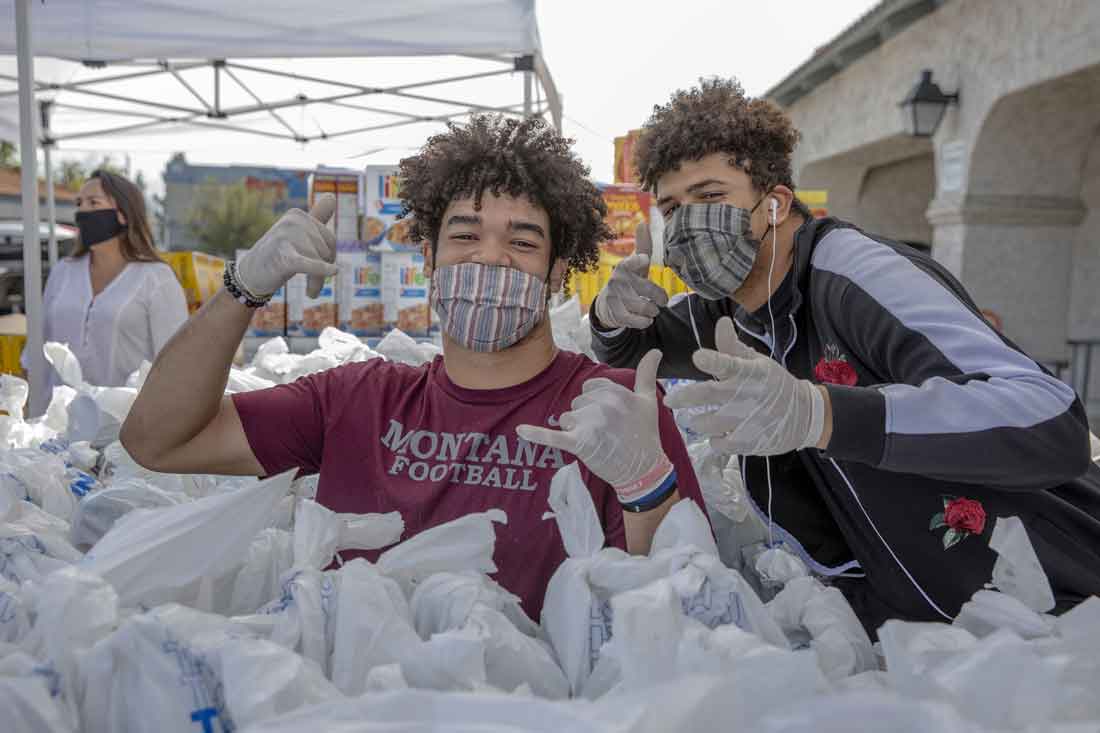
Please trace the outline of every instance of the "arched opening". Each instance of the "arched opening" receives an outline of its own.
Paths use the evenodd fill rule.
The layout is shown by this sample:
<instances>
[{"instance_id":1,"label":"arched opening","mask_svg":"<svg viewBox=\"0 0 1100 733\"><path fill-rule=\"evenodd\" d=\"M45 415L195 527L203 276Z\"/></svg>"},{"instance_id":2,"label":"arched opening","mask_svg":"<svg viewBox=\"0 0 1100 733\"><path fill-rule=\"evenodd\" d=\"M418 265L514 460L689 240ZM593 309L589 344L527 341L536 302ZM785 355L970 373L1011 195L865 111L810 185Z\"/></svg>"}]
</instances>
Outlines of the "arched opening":
<instances>
[{"instance_id":1,"label":"arched opening","mask_svg":"<svg viewBox=\"0 0 1100 733\"><path fill-rule=\"evenodd\" d=\"M936 183L934 160L932 153L926 153L870 168L864 176L859 197L859 226L864 230L913 245L925 251L931 250L932 230L925 214L935 193Z\"/></svg>"},{"instance_id":2,"label":"arched opening","mask_svg":"<svg viewBox=\"0 0 1100 733\"><path fill-rule=\"evenodd\" d=\"M1037 359L1050 365L1066 364L1073 355L1067 341L1100 338L1100 241L1096 233L1100 220L1100 153L1096 135L1100 124L1100 65L1007 95L994 104L972 146L967 188L961 207L962 247L958 274L980 305L992 310L1002 317L1006 333ZM1091 378L1075 384L1080 392L1091 392L1093 416L1100 410L1100 365L1096 365Z\"/></svg>"}]
</instances>

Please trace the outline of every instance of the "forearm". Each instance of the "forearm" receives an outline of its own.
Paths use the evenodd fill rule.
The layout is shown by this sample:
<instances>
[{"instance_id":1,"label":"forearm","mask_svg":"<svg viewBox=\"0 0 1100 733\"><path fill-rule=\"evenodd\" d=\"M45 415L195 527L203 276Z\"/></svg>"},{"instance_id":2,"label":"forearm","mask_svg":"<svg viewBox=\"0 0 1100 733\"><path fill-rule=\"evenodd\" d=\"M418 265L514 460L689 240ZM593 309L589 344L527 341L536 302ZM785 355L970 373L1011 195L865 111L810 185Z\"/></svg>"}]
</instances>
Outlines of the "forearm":
<instances>
[{"instance_id":1,"label":"forearm","mask_svg":"<svg viewBox=\"0 0 1100 733\"><path fill-rule=\"evenodd\" d=\"M222 290L176 332L157 356L149 375L122 428L121 437L124 446L139 462L152 463L160 456L190 441L217 416L234 355L251 319L252 311Z\"/></svg>"},{"instance_id":2,"label":"forearm","mask_svg":"<svg viewBox=\"0 0 1100 733\"><path fill-rule=\"evenodd\" d=\"M678 489L672 492L665 501L655 508L645 512L623 511L624 532L627 550L631 555L645 555L649 553L653 538L659 525L667 514L680 500L680 495Z\"/></svg>"},{"instance_id":3,"label":"forearm","mask_svg":"<svg viewBox=\"0 0 1100 733\"><path fill-rule=\"evenodd\" d=\"M889 385L879 388L828 386L832 431L826 450L831 457L865 463L884 470L925 475L937 479L988 485L1011 490L1034 490L1055 486L1078 477L1087 470L1089 458L1086 422L1081 404L1076 400L1063 412L1045 420L1029 422L1019 415L1040 400L1027 401L1027 392L1005 379L994 382L975 379L963 385L935 379L919 388L908 385ZM1005 416L1001 426L967 430L967 422L986 404L988 414Z\"/></svg>"},{"instance_id":4,"label":"forearm","mask_svg":"<svg viewBox=\"0 0 1100 733\"><path fill-rule=\"evenodd\" d=\"M642 357L652 348L661 349L664 355L658 373L661 378L703 379L707 377L694 366L691 357L698 347L688 314L686 298L674 306L663 308L648 329L610 328L602 324L591 309L589 316L593 349L599 361L618 368L635 368ZM704 346L712 346L707 337L704 341ZM713 326L708 325L709 330L713 333ZM701 321L705 315L700 314Z\"/></svg>"}]
</instances>

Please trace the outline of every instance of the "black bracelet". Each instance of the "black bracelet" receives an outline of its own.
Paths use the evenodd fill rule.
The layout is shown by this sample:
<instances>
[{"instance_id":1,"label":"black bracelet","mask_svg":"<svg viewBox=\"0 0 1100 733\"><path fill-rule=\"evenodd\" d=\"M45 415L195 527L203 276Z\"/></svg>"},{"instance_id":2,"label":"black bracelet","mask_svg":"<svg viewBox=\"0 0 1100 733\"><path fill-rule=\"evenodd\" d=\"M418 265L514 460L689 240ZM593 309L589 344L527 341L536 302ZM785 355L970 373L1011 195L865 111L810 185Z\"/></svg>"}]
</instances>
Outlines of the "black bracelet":
<instances>
[{"instance_id":1,"label":"black bracelet","mask_svg":"<svg viewBox=\"0 0 1100 733\"><path fill-rule=\"evenodd\" d=\"M678 487L676 470L672 470L669 475L661 484L648 495L632 503L621 503L621 507L625 511L633 513L641 513L649 511L658 507L665 503Z\"/></svg>"},{"instance_id":2,"label":"black bracelet","mask_svg":"<svg viewBox=\"0 0 1100 733\"><path fill-rule=\"evenodd\" d=\"M249 308L259 308L265 306L270 299L271 295L263 299L255 298L243 288L239 282L237 271L237 263L230 259L226 264L223 277L223 283L226 290L239 302Z\"/></svg>"}]
</instances>

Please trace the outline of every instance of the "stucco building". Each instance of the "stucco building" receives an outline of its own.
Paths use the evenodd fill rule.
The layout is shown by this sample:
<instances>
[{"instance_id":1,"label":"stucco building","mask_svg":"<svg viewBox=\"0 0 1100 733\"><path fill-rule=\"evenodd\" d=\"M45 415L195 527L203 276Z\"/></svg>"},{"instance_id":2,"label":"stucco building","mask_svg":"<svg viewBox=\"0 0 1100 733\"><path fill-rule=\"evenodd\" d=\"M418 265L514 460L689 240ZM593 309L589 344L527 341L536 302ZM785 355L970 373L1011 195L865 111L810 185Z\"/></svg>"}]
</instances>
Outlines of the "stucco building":
<instances>
[{"instance_id":1,"label":"stucco building","mask_svg":"<svg viewBox=\"0 0 1100 733\"><path fill-rule=\"evenodd\" d=\"M1100 341L1100 2L1091 0L885 0L820 50L767 94L787 110L803 135L794 166L799 188L828 190L828 211L877 233L930 246L933 255L962 280L981 306L1000 316L1005 333L1046 365L1067 364L1062 376L1089 398L1091 419L1100 422L1100 349L1079 342ZM959 94L932 137L907 134L899 105L927 68L944 92ZM1091 380L1085 376L1091 350Z\"/></svg>"}]
</instances>

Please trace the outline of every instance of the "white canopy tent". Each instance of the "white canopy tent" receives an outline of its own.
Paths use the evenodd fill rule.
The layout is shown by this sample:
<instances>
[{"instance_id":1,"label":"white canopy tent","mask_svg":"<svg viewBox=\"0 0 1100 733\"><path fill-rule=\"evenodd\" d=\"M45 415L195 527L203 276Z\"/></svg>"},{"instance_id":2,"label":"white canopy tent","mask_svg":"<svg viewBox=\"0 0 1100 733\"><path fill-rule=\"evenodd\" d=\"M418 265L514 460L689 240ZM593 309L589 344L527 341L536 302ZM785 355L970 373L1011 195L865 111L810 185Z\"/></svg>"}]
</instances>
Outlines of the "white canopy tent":
<instances>
[{"instance_id":1,"label":"white canopy tent","mask_svg":"<svg viewBox=\"0 0 1100 733\"><path fill-rule=\"evenodd\" d=\"M109 135L129 136L189 128L247 133L301 144L429 121L444 121L479 111L548 116L561 129L561 101L541 54L534 0L337 0L313 6L287 0L133 0L123 3L100 0L0 0L0 16L15 23L0 23L0 55L16 54L17 75L0 73L0 135L18 128L22 155L24 243L24 282L31 395L46 373L42 347L41 255L38 238L37 159L26 152L43 146L48 194L53 192L50 151L58 142ZM335 57L420 57L461 56L479 59L488 68L460 75L440 75L418 82L369 85L286 69L266 60ZM523 80L522 101L505 105L474 102L423 88L458 83L477 88L478 81L521 72ZM314 105L340 106L375 115L372 124L311 132L288 121L284 111ZM254 90L258 76L324 87L324 91L265 98ZM93 124L77 129L55 129L50 119L54 111L81 114ZM126 93L126 87L152 81L177 92L174 100L150 93ZM45 75L34 73L35 58L44 56ZM74 81L71 68L96 70ZM46 405L31 403L30 415L40 414ZM48 196L50 229L54 224L52 196ZM50 237L50 257L56 257L56 238ZM197 84L195 75L205 75L205 85ZM114 124L93 123L109 117Z\"/></svg>"}]
</instances>

